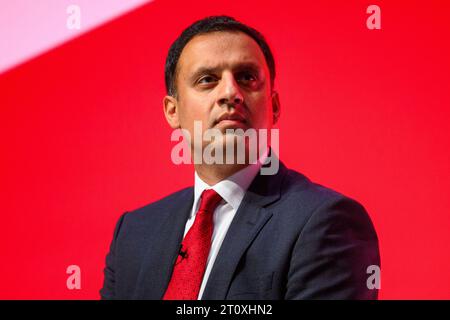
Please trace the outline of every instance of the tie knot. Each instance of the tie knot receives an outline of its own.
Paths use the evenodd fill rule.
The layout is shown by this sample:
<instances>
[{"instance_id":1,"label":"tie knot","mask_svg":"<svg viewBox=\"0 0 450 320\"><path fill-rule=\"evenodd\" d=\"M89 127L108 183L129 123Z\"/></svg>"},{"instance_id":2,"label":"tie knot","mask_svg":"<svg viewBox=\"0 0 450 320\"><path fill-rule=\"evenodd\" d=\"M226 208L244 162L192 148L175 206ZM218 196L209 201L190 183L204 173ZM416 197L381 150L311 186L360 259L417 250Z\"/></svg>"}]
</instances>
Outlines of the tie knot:
<instances>
[{"instance_id":1,"label":"tie knot","mask_svg":"<svg viewBox=\"0 0 450 320\"><path fill-rule=\"evenodd\" d=\"M206 189L208 190L204 190L201 196L200 206L199 207L199 211L207 211L213 213L216 208L222 199L222 198L215 190L211 189Z\"/></svg>"}]
</instances>

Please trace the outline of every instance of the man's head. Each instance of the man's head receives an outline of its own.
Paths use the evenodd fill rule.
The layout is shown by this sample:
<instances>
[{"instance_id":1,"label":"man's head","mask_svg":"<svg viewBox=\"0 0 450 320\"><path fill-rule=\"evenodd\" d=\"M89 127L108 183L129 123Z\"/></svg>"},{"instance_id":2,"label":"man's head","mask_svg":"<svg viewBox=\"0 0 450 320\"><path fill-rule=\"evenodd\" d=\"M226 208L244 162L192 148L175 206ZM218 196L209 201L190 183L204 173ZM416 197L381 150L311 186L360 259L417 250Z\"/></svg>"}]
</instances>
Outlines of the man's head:
<instances>
[{"instance_id":1,"label":"man's head","mask_svg":"<svg viewBox=\"0 0 450 320\"><path fill-rule=\"evenodd\" d=\"M166 118L172 128L181 128L187 130L192 137L194 133L194 121L201 121L203 131L214 128L218 129L225 134L225 129L270 129L279 118L279 103L278 94L274 89L275 65L272 53L263 36L257 31L229 17L223 16L212 16L196 22L183 31L176 41L172 45L167 56L165 74L167 94L164 98L164 110Z\"/></svg>"}]
</instances>

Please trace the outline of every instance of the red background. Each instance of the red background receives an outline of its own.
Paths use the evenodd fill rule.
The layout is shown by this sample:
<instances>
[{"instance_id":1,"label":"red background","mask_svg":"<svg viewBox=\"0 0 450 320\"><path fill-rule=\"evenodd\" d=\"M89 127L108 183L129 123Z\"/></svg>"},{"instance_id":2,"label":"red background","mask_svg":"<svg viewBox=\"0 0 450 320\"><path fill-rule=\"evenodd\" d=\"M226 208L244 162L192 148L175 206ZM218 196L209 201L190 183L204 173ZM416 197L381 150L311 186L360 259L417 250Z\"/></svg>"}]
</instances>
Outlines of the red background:
<instances>
[{"instance_id":1,"label":"red background","mask_svg":"<svg viewBox=\"0 0 450 320\"><path fill-rule=\"evenodd\" d=\"M450 88L449 3L445 1L291 1L155 1L0 75L0 133L1 139L0 178L1 223L0 242L0 299L96 299L103 280L102 270L115 223L124 211L134 209L193 183L193 167L173 165L170 160L170 130L163 117L162 109L164 60L169 47L180 31L195 20L211 14L229 14L260 30L272 45L277 65L276 86L281 98L282 112L280 123L280 157L287 165L307 175L313 180L357 199L367 208L377 229L381 246L382 272L380 299L450 298L450 212L449 149ZM367 30L366 9L371 3L381 6L381 30ZM68 290L66 268L72 264L80 265L82 290Z\"/></svg>"}]
</instances>

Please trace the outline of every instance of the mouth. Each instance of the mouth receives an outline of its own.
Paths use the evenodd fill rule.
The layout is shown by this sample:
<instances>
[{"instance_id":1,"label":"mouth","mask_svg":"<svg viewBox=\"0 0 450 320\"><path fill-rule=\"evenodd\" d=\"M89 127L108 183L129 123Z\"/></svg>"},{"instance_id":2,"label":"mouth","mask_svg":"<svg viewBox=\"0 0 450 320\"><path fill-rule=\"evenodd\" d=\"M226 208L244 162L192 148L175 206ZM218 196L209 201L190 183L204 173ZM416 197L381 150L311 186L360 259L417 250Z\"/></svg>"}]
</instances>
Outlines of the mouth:
<instances>
[{"instance_id":1,"label":"mouth","mask_svg":"<svg viewBox=\"0 0 450 320\"><path fill-rule=\"evenodd\" d=\"M224 114L219 117L215 122L214 126L216 127L227 128L243 128L247 126L247 122L245 118L241 115L237 113L232 113L234 114Z\"/></svg>"}]
</instances>

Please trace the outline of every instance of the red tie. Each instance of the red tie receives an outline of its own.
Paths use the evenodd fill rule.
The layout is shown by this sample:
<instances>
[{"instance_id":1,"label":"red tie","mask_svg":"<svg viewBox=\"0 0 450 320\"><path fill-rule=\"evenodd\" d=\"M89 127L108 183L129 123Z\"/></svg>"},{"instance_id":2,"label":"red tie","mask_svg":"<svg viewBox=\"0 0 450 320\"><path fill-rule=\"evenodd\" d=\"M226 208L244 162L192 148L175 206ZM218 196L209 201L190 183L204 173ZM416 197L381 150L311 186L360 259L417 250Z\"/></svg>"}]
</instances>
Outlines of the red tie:
<instances>
[{"instance_id":1,"label":"red tie","mask_svg":"<svg viewBox=\"0 0 450 320\"><path fill-rule=\"evenodd\" d=\"M172 276L167 289L163 298L165 300L196 300L198 297L211 245L211 239L213 231L213 213L219 203L223 198L212 189L209 189L202 192L200 205L195 217L195 221L184 238L182 244L181 254L179 255L175 264Z\"/></svg>"}]
</instances>

